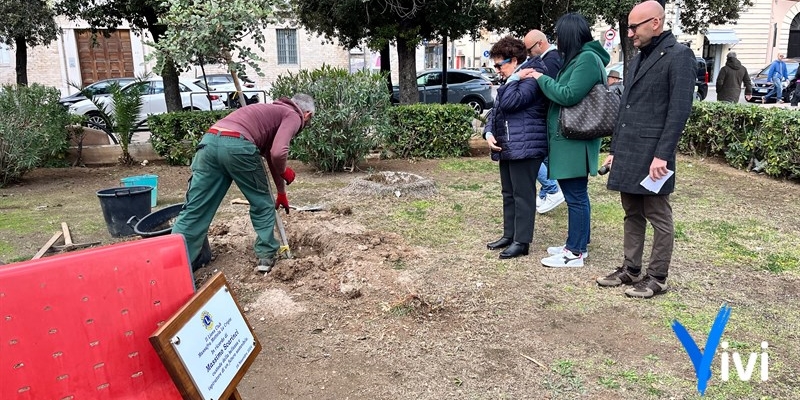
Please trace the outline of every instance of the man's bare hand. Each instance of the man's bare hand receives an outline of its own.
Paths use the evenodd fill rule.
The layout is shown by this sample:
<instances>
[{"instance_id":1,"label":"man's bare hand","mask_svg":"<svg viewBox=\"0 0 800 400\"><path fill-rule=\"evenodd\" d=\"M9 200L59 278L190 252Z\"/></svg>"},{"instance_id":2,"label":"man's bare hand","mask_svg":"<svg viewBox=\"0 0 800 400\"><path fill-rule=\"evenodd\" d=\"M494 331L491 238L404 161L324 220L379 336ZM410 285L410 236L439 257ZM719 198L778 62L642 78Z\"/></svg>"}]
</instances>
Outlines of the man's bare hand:
<instances>
[{"instance_id":1,"label":"man's bare hand","mask_svg":"<svg viewBox=\"0 0 800 400\"><path fill-rule=\"evenodd\" d=\"M667 162L655 156L651 164L649 172L649 176L652 181L656 181L666 175L668 171L667 168Z\"/></svg>"}]
</instances>

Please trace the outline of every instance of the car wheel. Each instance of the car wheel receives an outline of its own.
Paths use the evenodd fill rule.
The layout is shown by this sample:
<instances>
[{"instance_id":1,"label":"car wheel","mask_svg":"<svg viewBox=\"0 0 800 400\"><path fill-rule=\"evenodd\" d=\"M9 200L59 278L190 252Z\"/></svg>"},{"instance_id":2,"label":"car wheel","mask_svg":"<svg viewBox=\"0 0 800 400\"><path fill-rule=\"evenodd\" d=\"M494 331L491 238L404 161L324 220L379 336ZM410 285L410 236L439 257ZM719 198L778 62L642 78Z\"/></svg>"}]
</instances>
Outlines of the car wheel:
<instances>
[{"instance_id":1,"label":"car wheel","mask_svg":"<svg viewBox=\"0 0 800 400\"><path fill-rule=\"evenodd\" d=\"M102 115L98 112L93 111L86 114L87 118L86 122L86 126L95 129L107 131L109 130L109 124Z\"/></svg>"},{"instance_id":2,"label":"car wheel","mask_svg":"<svg viewBox=\"0 0 800 400\"><path fill-rule=\"evenodd\" d=\"M485 105L483 101L479 99L475 98L468 98L463 100L462 99L462 104L466 104L470 106L476 113L476 114L480 115L483 113Z\"/></svg>"}]
</instances>

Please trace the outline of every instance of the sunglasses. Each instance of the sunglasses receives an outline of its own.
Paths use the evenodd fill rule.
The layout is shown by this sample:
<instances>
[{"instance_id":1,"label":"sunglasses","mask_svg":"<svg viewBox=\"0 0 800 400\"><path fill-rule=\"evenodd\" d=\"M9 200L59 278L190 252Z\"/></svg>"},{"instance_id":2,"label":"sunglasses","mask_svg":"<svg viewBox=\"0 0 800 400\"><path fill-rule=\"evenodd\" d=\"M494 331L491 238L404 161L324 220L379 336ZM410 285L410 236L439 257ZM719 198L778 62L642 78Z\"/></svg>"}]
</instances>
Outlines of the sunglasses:
<instances>
[{"instance_id":1,"label":"sunglasses","mask_svg":"<svg viewBox=\"0 0 800 400\"><path fill-rule=\"evenodd\" d=\"M633 24L629 24L628 29L630 32L635 34L638 27L651 21L657 17L652 17L650 18L645 20L639 23Z\"/></svg>"},{"instance_id":2,"label":"sunglasses","mask_svg":"<svg viewBox=\"0 0 800 400\"><path fill-rule=\"evenodd\" d=\"M511 60L511 58L508 58L498 63L494 64L494 68L499 70L502 66L510 62Z\"/></svg>"},{"instance_id":3,"label":"sunglasses","mask_svg":"<svg viewBox=\"0 0 800 400\"><path fill-rule=\"evenodd\" d=\"M530 54L530 51L538 45L541 41L542 40L535 42L533 45L527 48L527 50Z\"/></svg>"}]
</instances>

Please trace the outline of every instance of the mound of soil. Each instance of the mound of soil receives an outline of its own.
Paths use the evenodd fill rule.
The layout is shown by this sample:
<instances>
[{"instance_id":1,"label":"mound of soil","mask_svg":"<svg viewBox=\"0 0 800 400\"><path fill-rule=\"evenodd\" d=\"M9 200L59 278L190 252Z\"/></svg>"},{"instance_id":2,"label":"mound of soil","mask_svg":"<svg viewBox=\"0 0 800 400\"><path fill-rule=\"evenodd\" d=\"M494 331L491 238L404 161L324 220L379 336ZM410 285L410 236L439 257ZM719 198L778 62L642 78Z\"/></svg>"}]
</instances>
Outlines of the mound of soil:
<instances>
[{"instance_id":1,"label":"mound of soil","mask_svg":"<svg viewBox=\"0 0 800 400\"><path fill-rule=\"evenodd\" d=\"M383 171L354 179L347 187L343 189L344 193L352 195L385 196L393 195L398 197L402 196L421 197L430 197L437 193L434 181L412 173L405 172Z\"/></svg>"},{"instance_id":2,"label":"mound of soil","mask_svg":"<svg viewBox=\"0 0 800 400\"><path fill-rule=\"evenodd\" d=\"M243 214L213 223L208 233L210 243L216 259L207 267L197 271L196 276L199 285L214 273L209 269L222 270L228 276L244 277L244 281L254 286L245 291L262 292L269 280L275 280L285 283L294 289L301 288L347 299L367 296L374 292L385 292L387 287L398 287L398 271L392 266L402 261L407 262L417 257L416 251L405 243L399 235L367 230L364 226L347 220L347 213L336 213L327 211L313 212L299 212L281 216L289 236L291 259L280 259L272 271L265 275L256 272L252 248L255 236L246 207L242 207Z\"/></svg>"}]
</instances>

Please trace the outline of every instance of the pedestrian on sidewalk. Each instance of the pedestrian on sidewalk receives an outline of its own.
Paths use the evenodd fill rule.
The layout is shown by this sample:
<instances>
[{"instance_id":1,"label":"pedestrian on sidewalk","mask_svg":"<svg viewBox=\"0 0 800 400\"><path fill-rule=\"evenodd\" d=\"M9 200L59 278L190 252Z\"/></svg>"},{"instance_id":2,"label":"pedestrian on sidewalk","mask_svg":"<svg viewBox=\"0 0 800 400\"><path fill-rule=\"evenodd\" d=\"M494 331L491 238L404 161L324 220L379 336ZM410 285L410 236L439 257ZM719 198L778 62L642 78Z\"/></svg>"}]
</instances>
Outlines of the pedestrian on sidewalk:
<instances>
[{"instance_id":1,"label":"pedestrian on sidewalk","mask_svg":"<svg viewBox=\"0 0 800 400\"><path fill-rule=\"evenodd\" d=\"M728 52L726 59L726 63L720 70L716 81L717 101L738 103L741 92L742 84L744 84L745 90L745 99L750 101L752 92L752 83L747 70L738 59L735 52Z\"/></svg>"},{"instance_id":2,"label":"pedestrian on sidewalk","mask_svg":"<svg viewBox=\"0 0 800 400\"><path fill-rule=\"evenodd\" d=\"M783 54L778 54L778 58L771 64L768 70L768 79L773 85L765 96L762 97L762 104L765 104L769 98L775 96L776 100L776 103L783 103L783 81L789 78L786 65Z\"/></svg>"}]
</instances>

